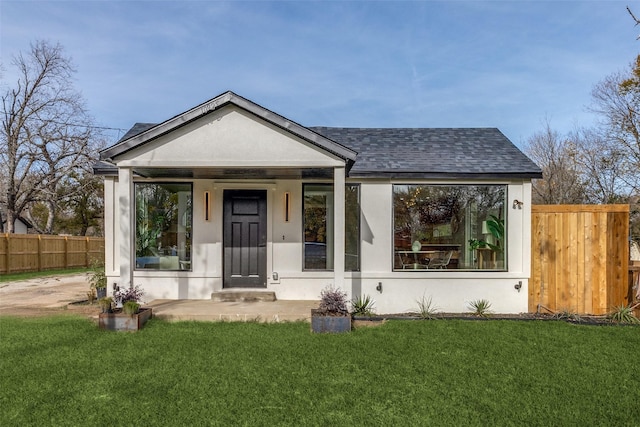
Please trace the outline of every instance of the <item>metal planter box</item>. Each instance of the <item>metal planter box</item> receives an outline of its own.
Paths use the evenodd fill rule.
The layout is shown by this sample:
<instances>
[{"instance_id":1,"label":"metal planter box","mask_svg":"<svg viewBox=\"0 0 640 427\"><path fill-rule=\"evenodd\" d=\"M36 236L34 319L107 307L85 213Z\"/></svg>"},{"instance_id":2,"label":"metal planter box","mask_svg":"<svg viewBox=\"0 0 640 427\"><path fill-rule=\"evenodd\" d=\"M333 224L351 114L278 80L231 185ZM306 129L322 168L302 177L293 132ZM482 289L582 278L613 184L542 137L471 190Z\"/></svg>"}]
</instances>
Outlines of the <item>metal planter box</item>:
<instances>
[{"instance_id":1,"label":"metal planter box","mask_svg":"<svg viewBox=\"0 0 640 427\"><path fill-rule=\"evenodd\" d=\"M118 313L99 313L99 327L103 329L119 331L136 331L142 328L147 321L152 317L152 308L140 308L140 311L136 314L131 315L120 312Z\"/></svg>"},{"instance_id":2,"label":"metal planter box","mask_svg":"<svg viewBox=\"0 0 640 427\"><path fill-rule=\"evenodd\" d=\"M329 316L317 313L317 309L311 309L311 331L315 333L342 333L351 331L351 315L341 316Z\"/></svg>"}]
</instances>

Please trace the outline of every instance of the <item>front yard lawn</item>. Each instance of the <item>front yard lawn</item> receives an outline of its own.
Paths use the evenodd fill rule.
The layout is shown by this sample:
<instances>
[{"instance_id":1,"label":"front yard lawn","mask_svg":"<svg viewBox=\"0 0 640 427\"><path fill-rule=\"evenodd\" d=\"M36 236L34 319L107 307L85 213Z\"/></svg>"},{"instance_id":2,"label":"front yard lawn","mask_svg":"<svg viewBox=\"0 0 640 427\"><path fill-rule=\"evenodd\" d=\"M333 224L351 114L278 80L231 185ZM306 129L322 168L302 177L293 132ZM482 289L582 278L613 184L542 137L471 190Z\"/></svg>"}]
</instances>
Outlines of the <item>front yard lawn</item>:
<instances>
[{"instance_id":1,"label":"front yard lawn","mask_svg":"<svg viewBox=\"0 0 640 427\"><path fill-rule=\"evenodd\" d=\"M117 333L99 330L91 321L71 316L27 319L0 317L0 426L51 425L293 425L347 425L370 426L411 425L528 425L607 425L640 425L640 327L582 326L562 322L466 321L391 321L378 328L362 328L345 335L314 335L306 323L263 324L255 323L168 323L153 319L138 333Z\"/></svg>"}]
</instances>

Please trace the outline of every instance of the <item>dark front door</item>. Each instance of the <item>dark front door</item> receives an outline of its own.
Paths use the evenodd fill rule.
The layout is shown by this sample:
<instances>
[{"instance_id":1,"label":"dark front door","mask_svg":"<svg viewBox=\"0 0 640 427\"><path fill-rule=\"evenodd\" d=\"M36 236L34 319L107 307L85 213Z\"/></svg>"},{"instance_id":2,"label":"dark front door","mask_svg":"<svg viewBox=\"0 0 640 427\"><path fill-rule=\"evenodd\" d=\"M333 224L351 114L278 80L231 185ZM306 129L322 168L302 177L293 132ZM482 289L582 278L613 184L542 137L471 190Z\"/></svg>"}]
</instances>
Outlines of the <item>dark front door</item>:
<instances>
[{"instance_id":1,"label":"dark front door","mask_svg":"<svg viewBox=\"0 0 640 427\"><path fill-rule=\"evenodd\" d=\"M224 234L223 238L224 252L224 287L266 287L266 243L267 239L266 214L266 190L224 190Z\"/></svg>"}]
</instances>

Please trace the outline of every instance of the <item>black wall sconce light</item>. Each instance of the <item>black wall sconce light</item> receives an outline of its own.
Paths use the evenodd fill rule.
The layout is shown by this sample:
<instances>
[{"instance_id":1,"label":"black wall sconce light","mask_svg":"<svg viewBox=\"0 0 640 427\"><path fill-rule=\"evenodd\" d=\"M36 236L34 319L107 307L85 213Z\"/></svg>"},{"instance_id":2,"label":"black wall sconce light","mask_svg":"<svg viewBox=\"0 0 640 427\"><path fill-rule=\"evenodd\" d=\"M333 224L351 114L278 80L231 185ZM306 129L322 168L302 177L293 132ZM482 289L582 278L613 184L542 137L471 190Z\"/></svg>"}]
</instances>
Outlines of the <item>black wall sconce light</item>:
<instances>
[{"instance_id":1,"label":"black wall sconce light","mask_svg":"<svg viewBox=\"0 0 640 427\"><path fill-rule=\"evenodd\" d=\"M210 191L205 191L204 194L204 217L205 221L210 221L211 217L211 196Z\"/></svg>"},{"instance_id":2,"label":"black wall sconce light","mask_svg":"<svg viewBox=\"0 0 640 427\"><path fill-rule=\"evenodd\" d=\"M285 222L289 222L290 220L291 206L291 196L290 192L285 192L284 195L284 220Z\"/></svg>"}]
</instances>

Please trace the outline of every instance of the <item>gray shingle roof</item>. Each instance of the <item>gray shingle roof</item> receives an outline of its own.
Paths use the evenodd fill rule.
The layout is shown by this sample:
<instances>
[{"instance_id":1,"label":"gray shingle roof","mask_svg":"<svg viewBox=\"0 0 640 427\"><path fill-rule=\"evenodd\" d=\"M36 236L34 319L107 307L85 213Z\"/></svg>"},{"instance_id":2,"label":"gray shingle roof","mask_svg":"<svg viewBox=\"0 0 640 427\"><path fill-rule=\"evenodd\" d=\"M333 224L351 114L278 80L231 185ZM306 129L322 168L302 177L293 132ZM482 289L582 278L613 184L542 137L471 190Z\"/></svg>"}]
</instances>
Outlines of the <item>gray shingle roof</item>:
<instances>
[{"instance_id":1,"label":"gray shingle roof","mask_svg":"<svg viewBox=\"0 0 640 427\"><path fill-rule=\"evenodd\" d=\"M113 159L123 153L155 139L211 112L232 104L253 114L258 118L281 128L345 160L350 177L421 178L473 178L477 179L514 178L542 178L541 170L496 128L358 128L304 127L229 91L159 124L147 123L136 123L116 144L101 151L100 156L101 162L95 165L94 172L102 174L114 173Z\"/></svg>"},{"instance_id":2,"label":"gray shingle roof","mask_svg":"<svg viewBox=\"0 0 640 427\"><path fill-rule=\"evenodd\" d=\"M541 169L526 156L507 138L497 128L350 128L310 127L310 129L359 153L350 172L350 177L361 177L432 178L468 177L473 178L542 178Z\"/></svg>"},{"instance_id":3,"label":"gray shingle roof","mask_svg":"<svg viewBox=\"0 0 640 427\"><path fill-rule=\"evenodd\" d=\"M497 128L351 128L312 127L307 128L358 153L355 163L349 173L350 177L426 178L542 178L541 169L526 156L507 138ZM136 123L119 141L124 141L157 125L152 123ZM105 162L100 162L94 166L94 172L102 174L115 173L115 166Z\"/></svg>"},{"instance_id":4,"label":"gray shingle roof","mask_svg":"<svg viewBox=\"0 0 640 427\"><path fill-rule=\"evenodd\" d=\"M148 130L157 125L156 123L135 123L133 127L127 131L123 137L117 142L119 142L123 141L140 134L145 131Z\"/></svg>"}]
</instances>

